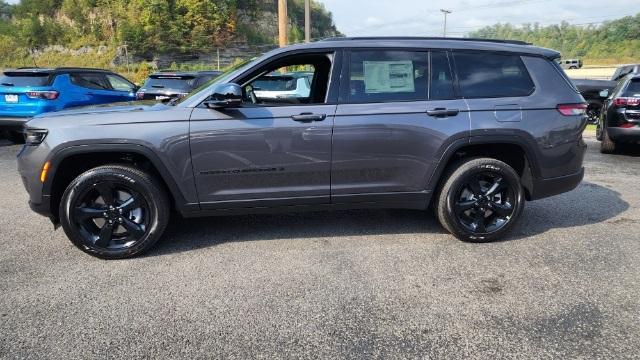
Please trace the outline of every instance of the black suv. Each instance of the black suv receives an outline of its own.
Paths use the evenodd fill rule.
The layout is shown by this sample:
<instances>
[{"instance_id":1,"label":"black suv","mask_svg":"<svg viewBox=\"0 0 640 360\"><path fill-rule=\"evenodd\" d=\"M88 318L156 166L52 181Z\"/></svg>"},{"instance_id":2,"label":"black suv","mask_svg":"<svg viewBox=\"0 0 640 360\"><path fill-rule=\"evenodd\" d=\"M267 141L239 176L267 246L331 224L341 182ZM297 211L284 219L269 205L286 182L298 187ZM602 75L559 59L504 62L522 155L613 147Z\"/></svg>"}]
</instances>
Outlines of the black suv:
<instances>
[{"instance_id":1,"label":"black suv","mask_svg":"<svg viewBox=\"0 0 640 360\"><path fill-rule=\"evenodd\" d=\"M107 259L131 257L148 249L161 237L173 210L184 217L286 211L358 208L390 208L427 209L431 203L442 225L459 239L475 242L493 241L505 235L521 216L526 200L534 200L568 191L580 184L584 173L582 163L586 146L581 136L586 124L584 100L555 61L560 53L519 42L430 38L343 38L277 49L220 76L214 82L175 102L61 112L29 121L26 130L27 144L17 158L32 209L60 223L73 243L85 252ZM305 96L261 97L254 85L267 74L286 73L294 69L310 73L310 91Z\"/></svg>"},{"instance_id":2,"label":"black suv","mask_svg":"<svg viewBox=\"0 0 640 360\"><path fill-rule=\"evenodd\" d=\"M602 153L612 153L616 151L619 143L640 143L640 74L632 74L626 76L621 79L606 100L603 107L602 115L598 123L596 133L597 139L601 141L601 147L600 149Z\"/></svg>"},{"instance_id":3,"label":"black suv","mask_svg":"<svg viewBox=\"0 0 640 360\"><path fill-rule=\"evenodd\" d=\"M212 71L180 72L164 71L152 74L145 82L143 86L136 92L136 99L141 100L155 100L164 101L185 96L190 92L219 76L223 72L211 70Z\"/></svg>"}]
</instances>

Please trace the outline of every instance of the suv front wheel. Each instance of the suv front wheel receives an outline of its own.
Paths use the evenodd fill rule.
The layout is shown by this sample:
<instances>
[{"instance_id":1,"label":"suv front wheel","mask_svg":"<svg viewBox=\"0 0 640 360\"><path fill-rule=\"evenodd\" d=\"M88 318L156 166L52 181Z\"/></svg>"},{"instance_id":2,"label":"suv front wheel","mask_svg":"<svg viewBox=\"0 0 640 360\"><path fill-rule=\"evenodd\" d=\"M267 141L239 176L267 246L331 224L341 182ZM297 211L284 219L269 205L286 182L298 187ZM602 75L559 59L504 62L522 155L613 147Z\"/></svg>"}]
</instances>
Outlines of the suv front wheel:
<instances>
[{"instance_id":1,"label":"suv front wheel","mask_svg":"<svg viewBox=\"0 0 640 360\"><path fill-rule=\"evenodd\" d=\"M152 247L160 238L167 225L170 215L167 195L160 184L149 174L127 166L115 165L108 165L94 168L85 172L72 181L65 191L60 204L59 214L64 231L75 246L94 256L105 259L119 259L132 257L140 254Z\"/></svg>"},{"instance_id":2,"label":"suv front wheel","mask_svg":"<svg viewBox=\"0 0 640 360\"><path fill-rule=\"evenodd\" d=\"M472 242L489 242L501 238L518 220L523 210L525 201L524 192L518 175L514 169L504 162L489 158L476 158L463 161L451 167L445 177L445 181L436 198L436 212L439 220L443 227L461 240Z\"/></svg>"}]
</instances>

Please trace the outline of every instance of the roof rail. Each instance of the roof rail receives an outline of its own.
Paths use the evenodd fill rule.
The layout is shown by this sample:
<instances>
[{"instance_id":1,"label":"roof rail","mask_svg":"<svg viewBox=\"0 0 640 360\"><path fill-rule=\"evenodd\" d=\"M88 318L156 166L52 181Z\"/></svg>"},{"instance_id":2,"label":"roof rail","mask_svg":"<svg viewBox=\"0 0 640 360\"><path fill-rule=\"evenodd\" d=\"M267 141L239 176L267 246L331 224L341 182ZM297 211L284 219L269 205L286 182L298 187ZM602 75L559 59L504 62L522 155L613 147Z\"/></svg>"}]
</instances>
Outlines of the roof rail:
<instances>
[{"instance_id":1,"label":"roof rail","mask_svg":"<svg viewBox=\"0 0 640 360\"><path fill-rule=\"evenodd\" d=\"M97 68L92 68L74 67L58 67L53 70L58 71L96 71L109 72L110 70L103 69Z\"/></svg>"},{"instance_id":2,"label":"roof rail","mask_svg":"<svg viewBox=\"0 0 640 360\"><path fill-rule=\"evenodd\" d=\"M337 37L327 38L320 41L338 41L361 40L435 40L458 41L488 42L495 43L499 43L519 45L530 45L532 44L524 41L514 40L488 39L482 38L467 38L445 37L422 37L400 36L382 36L378 37Z\"/></svg>"}]
</instances>

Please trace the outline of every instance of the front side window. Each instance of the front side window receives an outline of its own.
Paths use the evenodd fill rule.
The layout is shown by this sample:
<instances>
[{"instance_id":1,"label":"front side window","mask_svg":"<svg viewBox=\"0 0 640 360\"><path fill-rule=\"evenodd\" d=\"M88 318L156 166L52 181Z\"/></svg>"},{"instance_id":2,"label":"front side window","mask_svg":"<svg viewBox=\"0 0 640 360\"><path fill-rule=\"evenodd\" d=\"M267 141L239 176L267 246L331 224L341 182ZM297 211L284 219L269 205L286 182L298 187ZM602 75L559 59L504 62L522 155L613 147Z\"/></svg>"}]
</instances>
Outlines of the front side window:
<instances>
[{"instance_id":1,"label":"front side window","mask_svg":"<svg viewBox=\"0 0 640 360\"><path fill-rule=\"evenodd\" d=\"M110 84L112 89L118 91L123 91L130 92L134 90L134 89L133 85L126 80L118 76L114 75L106 75L107 78Z\"/></svg>"},{"instance_id":2,"label":"front side window","mask_svg":"<svg viewBox=\"0 0 640 360\"><path fill-rule=\"evenodd\" d=\"M328 54L305 54L296 55L280 60L268 65L251 76L249 81L243 84L244 102L248 104L261 105L294 104L320 104L325 103L329 85L332 62L332 56Z\"/></svg>"},{"instance_id":3,"label":"front side window","mask_svg":"<svg viewBox=\"0 0 640 360\"><path fill-rule=\"evenodd\" d=\"M522 97L530 95L534 90L534 84L520 56L516 55L507 55L488 53L469 53L459 52L454 54L461 96L468 98Z\"/></svg>"},{"instance_id":4,"label":"front side window","mask_svg":"<svg viewBox=\"0 0 640 360\"><path fill-rule=\"evenodd\" d=\"M353 51L350 58L349 91L349 102L356 103L407 101L418 101L427 99L428 76L428 59L427 52L415 51Z\"/></svg>"}]
</instances>

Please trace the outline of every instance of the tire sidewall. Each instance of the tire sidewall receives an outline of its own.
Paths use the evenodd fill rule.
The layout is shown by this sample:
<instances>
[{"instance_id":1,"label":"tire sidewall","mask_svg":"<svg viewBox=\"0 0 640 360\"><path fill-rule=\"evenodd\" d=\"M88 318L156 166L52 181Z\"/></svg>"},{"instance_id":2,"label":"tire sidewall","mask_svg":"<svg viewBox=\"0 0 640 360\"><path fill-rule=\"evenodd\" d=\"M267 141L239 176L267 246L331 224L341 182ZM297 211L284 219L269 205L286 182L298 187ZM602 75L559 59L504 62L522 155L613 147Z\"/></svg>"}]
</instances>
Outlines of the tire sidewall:
<instances>
[{"instance_id":1,"label":"tire sidewall","mask_svg":"<svg viewBox=\"0 0 640 360\"><path fill-rule=\"evenodd\" d=\"M445 200L447 221L452 231L456 235L466 241L477 242L488 242L496 240L500 238L512 228L518 220L523 209L525 201L524 191L520 183L520 180L516 172L510 166L498 161L491 161L487 161L477 160L475 165L468 167L463 166L453 173L453 181L450 185ZM469 230L460 223L454 211L455 205L460 188L464 184L468 177L482 172L491 172L498 173L508 181L510 188L514 195L513 204L514 210L508 223L496 231L484 234L477 234Z\"/></svg>"},{"instance_id":2,"label":"tire sidewall","mask_svg":"<svg viewBox=\"0 0 640 360\"><path fill-rule=\"evenodd\" d=\"M62 226L67 236L75 246L94 256L105 259L115 259L131 257L147 249L157 242L163 230L160 225L159 216L160 210L158 206L156 189L143 178L134 173L121 168L102 169L98 168L87 171L74 180L67 188L62 198L59 211ZM90 187L97 183L106 181L125 186L139 193L144 199L148 205L149 212L148 229L143 237L130 247L125 249L105 249L94 247L86 241L72 220L70 212L73 205Z\"/></svg>"}]
</instances>

